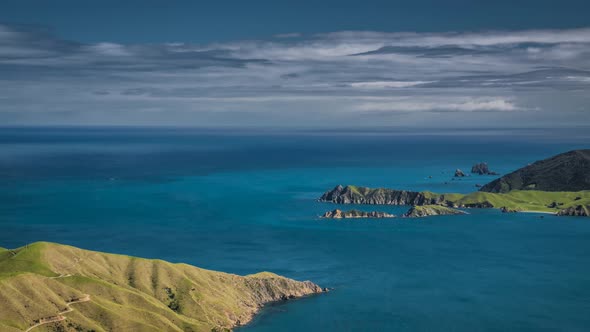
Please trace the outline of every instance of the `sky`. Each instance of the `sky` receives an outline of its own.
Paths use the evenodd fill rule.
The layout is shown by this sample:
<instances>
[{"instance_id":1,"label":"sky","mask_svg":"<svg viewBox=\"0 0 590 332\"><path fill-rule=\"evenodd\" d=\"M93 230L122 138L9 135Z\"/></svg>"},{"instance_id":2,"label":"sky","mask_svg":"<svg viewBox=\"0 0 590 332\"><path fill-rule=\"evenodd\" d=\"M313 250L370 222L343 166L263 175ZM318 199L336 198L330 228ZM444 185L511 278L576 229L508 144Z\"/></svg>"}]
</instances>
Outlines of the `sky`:
<instances>
[{"instance_id":1,"label":"sky","mask_svg":"<svg viewBox=\"0 0 590 332\"><path fill-rule=\"evenodd\" d=\"M457 1L416 0L412 1L152 1L55 1L8 0L0 2L0 125L132 125L337 128L366 127L451 128L492 128L505 127L534 128L590 126L590 1Z\"/></svg>"}]
</instances>

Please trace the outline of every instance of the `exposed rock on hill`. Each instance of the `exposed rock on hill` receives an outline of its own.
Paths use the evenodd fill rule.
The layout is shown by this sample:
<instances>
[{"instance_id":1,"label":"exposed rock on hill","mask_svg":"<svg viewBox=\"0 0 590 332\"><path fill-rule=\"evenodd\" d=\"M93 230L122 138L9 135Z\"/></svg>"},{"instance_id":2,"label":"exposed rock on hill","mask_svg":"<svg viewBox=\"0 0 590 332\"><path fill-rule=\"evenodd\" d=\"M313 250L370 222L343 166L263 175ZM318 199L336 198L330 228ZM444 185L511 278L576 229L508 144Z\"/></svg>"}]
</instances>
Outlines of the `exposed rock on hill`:
<instances>
[{"instance_id":1,"label":"exposed rock on hill","mask_svg":"<svg viewBox=\"0 0 590 332\"><path fill-rule=\"evenodd\" d=\"M501 207L500 210L503 213L515 213L520 211L517 209L513 209L505 207Z\"/></svg>"},{"instance_id":2,"label":"exposed rock on hill","mask_svg":"<svg viewBox=\"0 0 590 332\"><path fill-rule=\"evenodd\" d=\"M584 190L590 190L590 149L584 150L576 150L557 155L553 157L536 162L506 175L483 186L479 191L498 193L505 193L514 190L566 191L574 192Z\"/></svg>"}]
</instances>

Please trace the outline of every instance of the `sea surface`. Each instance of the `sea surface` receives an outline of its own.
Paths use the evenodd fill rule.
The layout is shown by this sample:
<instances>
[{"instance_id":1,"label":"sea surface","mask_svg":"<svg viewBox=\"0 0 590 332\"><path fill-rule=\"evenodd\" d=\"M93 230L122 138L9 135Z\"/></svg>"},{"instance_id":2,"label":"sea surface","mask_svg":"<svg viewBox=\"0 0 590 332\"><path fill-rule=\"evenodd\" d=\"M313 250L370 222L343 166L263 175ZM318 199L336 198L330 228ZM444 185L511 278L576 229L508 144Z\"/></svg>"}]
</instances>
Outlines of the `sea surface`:
<instances>
[{"instance_id":1,"label":"sea surface","mask_svg":"<svg viewBox=\"0 0 590 332\"><path fill-rule=\"evenodd\" d=\"M533 213L503 214L493 209L471 210L469 215L426 218L340 221L318 219L319 214L338 206L315 201L322 193L341 183L440 192L471 192L495 177L474 175L457 181L451 178L456 167L468 171L473 163L487 161L491 169L504 174L534 161L575 148L588 148L590 141L586 130L543 130L417 131L397 129L368 131L306 131L152 128L1 128L0 133L0 247L15 248L34 241L53 241L88 249L189 263L205 268L240 274L270 271L300 280L311 280L334 291L269 307L239 332L284 331L584 331L590 330L590 220L584 218L545 216ZM378 210L402 214L408 207L359 206L366 210Z\"/></svg>"}]
</instances>

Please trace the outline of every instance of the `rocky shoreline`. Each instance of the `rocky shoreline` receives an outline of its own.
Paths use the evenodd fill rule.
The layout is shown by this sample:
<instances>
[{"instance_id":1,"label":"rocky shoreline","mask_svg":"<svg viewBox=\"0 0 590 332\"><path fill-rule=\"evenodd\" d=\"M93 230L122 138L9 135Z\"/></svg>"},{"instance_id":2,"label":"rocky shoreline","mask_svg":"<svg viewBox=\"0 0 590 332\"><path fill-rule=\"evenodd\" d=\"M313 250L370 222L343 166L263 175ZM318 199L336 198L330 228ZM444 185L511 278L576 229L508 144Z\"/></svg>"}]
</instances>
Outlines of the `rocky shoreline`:
<instances>
[{"instance_id":1,"label":"rocky shoreline","mask_svg":"<svg viewBox=\"0 0 590 332\"><path fill-rule=\"evenodd\" d=\"M407 218L417 218L430 216L449 215L455 215L466 214L466 212L452 208L436 205L425 205L423 206L413 206L405 213L400 217ZM336 210L329 211L323 214L320 218L327 219L362 219L360 218L368 219L375 218L373 219L395 218L398 216L384 212L372 211L368 212L356 210L343 211L339 209L334 209Z\"/></svg>"},{"instance_id":2,"label":"rocky shoreline","mask_svg":"<svg viewBox=\"0 0 590 332\"><path fill-rule=\"evenodd\" d=\"M336 210L329 211L323 214L320 218L333 219L339 219L362 218L394 218L398 216L384 212L373 211L369 212L355 210L343 211L339 209L334 209Z\"/></svg>"},{"instance_id":3,"label":"rocky shoreline","mask_svg":"<svg viewBox=\"0 0 590 332\"><path fill-rule=\"evenodd\" d=\"M582 216L586 217L590 216L590 206L576 205L578 206L563 209L558 212L557 213L558 216Z\"/></svg>"}]
</instances>

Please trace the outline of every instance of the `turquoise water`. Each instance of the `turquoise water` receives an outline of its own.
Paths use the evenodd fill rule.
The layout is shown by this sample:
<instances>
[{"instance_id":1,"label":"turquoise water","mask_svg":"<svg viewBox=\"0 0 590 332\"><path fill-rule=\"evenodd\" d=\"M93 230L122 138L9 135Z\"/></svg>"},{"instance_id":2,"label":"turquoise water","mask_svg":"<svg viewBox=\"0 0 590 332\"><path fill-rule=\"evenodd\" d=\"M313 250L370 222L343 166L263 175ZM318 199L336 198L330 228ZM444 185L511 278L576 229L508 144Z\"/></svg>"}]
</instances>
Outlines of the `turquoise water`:
<instances>
[{"instance_id":1,"label":"turquoise water","mask_svg":"<svg viewBox=\"0 0 590 332\"><path fill-rule=\"evenodd\" d=\"M451 179L455 168L469 169L474 162L487 161L491 169L504 173L541 158L582 146L589 141L582 133L541 133L528 131L503 133L441 133L422 135L402 132L377 134L242 132L193 130L115 129L17 129L0 129L0 247L17 247L29 242L41 240L70 244L83 248L184 262L206 268L244 274L266 270L335 289L331 293L267 307L252 323L239 331L585 331L590 324L590 224L587 219L521 214L502 214L495 210L473 210L466 216L446 216L416 220L321 220L316 217L336 205L316 202L318 195L340 183L444 192L469 192L494 177L476 176L456 181ZM406 207L378 207L379 210L402 213Z\"/></svg>"}]
</instances>

